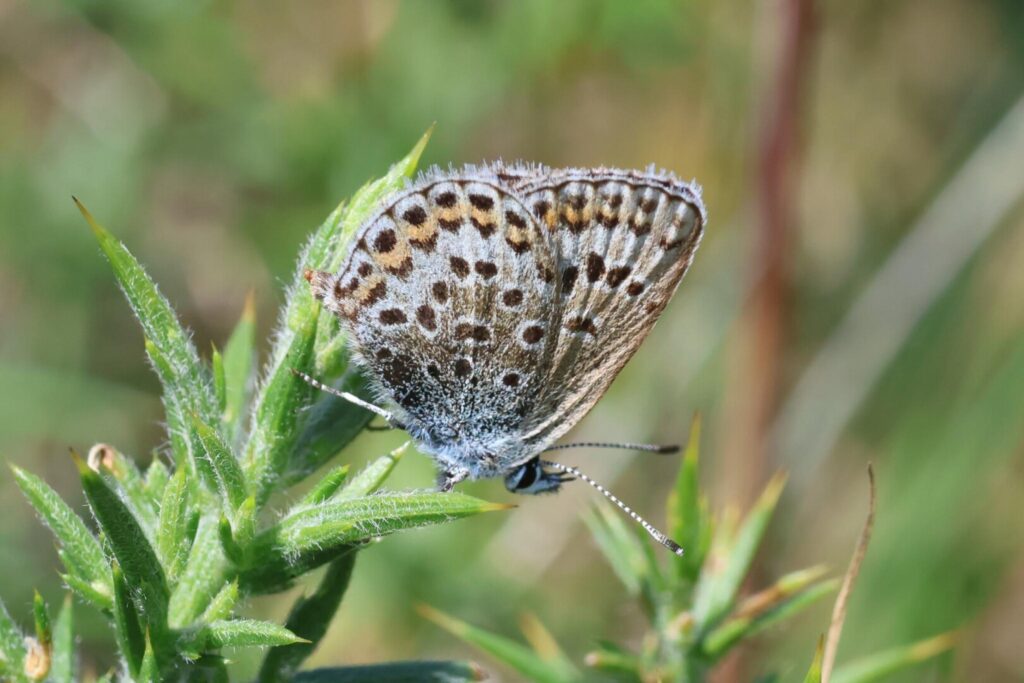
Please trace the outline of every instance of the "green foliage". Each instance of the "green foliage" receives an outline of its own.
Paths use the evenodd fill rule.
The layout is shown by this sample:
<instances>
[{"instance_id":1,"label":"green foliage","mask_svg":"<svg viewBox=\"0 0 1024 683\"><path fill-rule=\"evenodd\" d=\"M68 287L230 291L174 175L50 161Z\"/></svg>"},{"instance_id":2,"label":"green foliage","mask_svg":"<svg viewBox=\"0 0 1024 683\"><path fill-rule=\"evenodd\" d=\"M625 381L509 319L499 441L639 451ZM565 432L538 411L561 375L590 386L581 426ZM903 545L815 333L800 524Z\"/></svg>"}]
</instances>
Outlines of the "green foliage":
<instances>
[{"instance_id":1,"label":"green foliage","mask_svg":"<svg viewBox=\"0 0 1024 683\"><path fill-rule=\"evenodd\" d=\"M285 626L305 641L273 648L267 653L259 674L260 683L282 682L291 680L297 669L324 635L339 606L350 580L356 556L356 552L349 552L330 564L317 590L310 596L300 598L293 607Z\"/></svg>"},{"instance_id":2,"label":"green foliage","mask_svg":"<svg viewBox=\"0 0 1024 683\"><path fill-rule=\"evenodd\" d=\"M831 678L831 683L870 683L883 680L891 674L936 656L950 649L955 643L955 635L947 633L909 645L892 648L849 662L835 670Z\"/></svg>"},{"instance_id":3,"label":"green foliage","mask_svg":"<svg viewBox=\"0 0 1024 683\"><path fill-rule=\"evenodd\" d=\"M37 477L17 467L12 467L15 479L21 490L53 534L59 546L61 559L66 571L65 580L81 597L101 608L110 608L113 594L109 565L99 543L83 522L64 502L54 490Z\"/></svg>"},{"instance_id":4,"label":"green foliage","mask_svg":"<svg viewBox=\"0 0 1024 683\"><path fill-rule=\"evenodd\" d=\"M296 577L333 559L372 539L410 528L439 523L488 511L503 509L508 506L490 503L456 492L432 492L388 492L344 500L333 500L316 506L296 508L289 512L277 523L259 534L252 542L252 561L242 566L241 581L252 594L276 591L291 584Z\"/></svg>"},{"instance_id":5,"label":"green foliage","mask_svg":"<svg viewBox=\"0 0 1024 683\"><path fill-rule=\"evenodd\" d=\"M71 683L77 679L77 666L75 648L73 600L69 593L65 598L54 625L52 656L50 670L50 678L57 683Z\"/></svg>"},{"instance_id":6,"label":"green foliage","mask_svg":"<svg viewBox=\"0 0 1024 683\"><path fill-rule=\"evenodd\" d=\"M301 673L294 677L294 683L460 683L472 681L482 681L488 679L483 671L473 664L457 662L410 662L381 665L318 669Z\"/></svg>"},{"instance_id":7,"label":"green foliage","mask_svg":"<svg viewBox=\"0 0 1024 683\"><path fill-rule=\"evenodd\" d=\"M491 633L468 624L427 606L420 606L420 613L446 630L511 667L527 679L541 683L557 683L583 680L579 671L569 662L560 657L550 657L538 649L524 646L513 640Z\"/></svg>"},{"instance_id":8,"label":"green foliage","mask_svg":"<svg viewBox=\"0 0 1024 683\"><path fill-rule=\"evenodd\" d=\"M349 470L349 466L345 464L336 467L329 471L304 497L301 502L301 505L315 505L323 502L329 498L344 484L347 479Z\"/></svg>"},{"instance_id":9,"label":"green foliage","mask_svg":"<svg viewBox=\"0 0 1024 683\"><path fill-rule=\"evenodd\" d=\"M23 671L25 652L24 637L18 627L10 617L4 604L0 601L0 674L17 681L23 680Z\"/></svg>"},{"instance_id":10,"label":"green foliage","mask_svg":"<svg viewBox=\"0 0 1024 683\"><path fill-rule=\"evenodd\" d=\"M803 679L803 683L822 683L822 668L824 653L824 638L821 638L817 647L813 660L807 674Z\"/></svg>"},{"instance_id":11,"label":"green foliage","mask_svg":"<svg viewBox=\"0 0 1024 683\"><path fill-rule=\"evenodd\" d=\"M413 171L427 140L426 135L408 156L354 196L348 208L339 207L311 237L296 269L261 382L255 382L255 314L251 296L222 353L214 349L209 364L201 360L182 324L137 260L78 203L144 331L146 351L163 388L173 472L157 456L145 474L114 448L101 444L91 449L87 461L71 452L99 536L38 477L14 467L15 482L56 538L68 587L108 616L124 667L105 678L118 681L227 680L222 648L270 648L259 677L264 681L289 680L325 633L344 596L360 548L379 537L407 529L441 523L504 507L458 493L380 491L405 447L376 460L349 480L347 463L328 472L297 505L281 514L267 504L271 494L301 480L344 447L370 420L361 409L318 395L292 371L300 370L352 388L343 335L334 316L320 310L301 275L306 268L336 268L353 232L380 199L400 186ZM35 638L26 638L0 605L0 674L13 681L39 680L48 675L57 682L75 682L74 623L69 599L52 626L46 604L38 594L34 602ZM236 608L247 596L281 590L300 576L325 564L329 567L318 591L297 601L285 625L239 617ZM309 680L406 680L477 680L478 669L457 663L409 663L376 668L333 669L311 674Z\"/></svg>"},{"instance_id":12,"label":"green foliage","mask_svg":"<svg viewBox=\"0 0 1024 683\"><path fill-rule=\"evenodd\" d=\"M587 666L616 680L701 682L734 647L776 624L780 624L836 591L840 581L826 577L826 570L820 565L788 573L766 588L743 598L740 594L784 486L784 476L773 477L745 517L737 523L712 517L698 484L698 470L700 421L695 418L676 482L667 504L669 529L689 543L682 558L663 551L608 505L600 505L587 520L596 542L630 595L637 597L650 625L639 652L605 641L584 658ZM533 647L487 632L427 607L420 612L443 628L530 679L552 683L568 683L591 679L568 661L539 624L523 631ZM837 669L832 680L844 683L864 683L933 656L949 647L950 638L942 636L922 643L885 652ZM866 548L874 507L872 486L872 511L845 582L851 586ZM823 683L822 666L825 650L824 637L805 680Z\"/></svg>"},{"instance_id":13,"label":"green foliage","mask_svg":"<svg viewBox=\"0 0 1024 683\"><path fill-rule=\"evenodd\" d=\"M256 357L255 350L255 313L253 297L251 293L246 301L242 315L225 347L223 355L223 385L222 398L218 401L224 430L229 436L233 444L244 428L243 419L247 400L254 378Z\"/></svg>"}]
</instances>

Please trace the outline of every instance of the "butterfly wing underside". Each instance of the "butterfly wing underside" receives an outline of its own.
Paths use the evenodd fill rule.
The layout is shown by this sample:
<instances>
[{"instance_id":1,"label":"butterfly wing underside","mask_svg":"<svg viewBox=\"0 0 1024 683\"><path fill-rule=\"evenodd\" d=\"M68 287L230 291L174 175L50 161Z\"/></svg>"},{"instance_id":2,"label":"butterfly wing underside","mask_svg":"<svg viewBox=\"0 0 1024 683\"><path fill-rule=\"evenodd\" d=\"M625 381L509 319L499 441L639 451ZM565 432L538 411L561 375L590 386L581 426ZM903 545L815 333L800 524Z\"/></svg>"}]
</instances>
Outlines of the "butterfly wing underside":
<instances>
[{"instance_id":1,"label":"butterfly wing underside","mask_svg":"<svg viewBox=\"0 0 1024 683\"><path fill-rule=\"evenodd\" d=\"M496 166L451 173L435 172L391 198L357 233L354 246L338 274L313 273L313 293L343 320L381 398L398 408L397 417L443 467L470 470L475 477L497 476L530 458L574 426L592 407L651 330L689 266L702 234L705 217L698 189L668 176L604 169L555 171L538 167Z\"/></svg>"},{"instance_id":2,"label":"butterfly wing underside","mask_svg":"<svg viewBox=\"0 0 1024 683\"><path fill-rule=\"evenodd\" d=\"M541 230L524 205L494 178L448 176L422 182L392 198L357 234L355 246L338 274L314 273L312 279L314 294L346 323L362 363L367 366L382 398L400 409L398 418L423 445L444 463L461 467L461 459L480 460L478 476L499 475L521 443L519 435L548 374L541 370L555 353L557 338L547 332L557 326L558 308L549 304L557 298L555 276L556 260L549 234Z\"/></svg>"},{"instance_id":3,"label":"butterfly wing underside","mask_svg":"<svg viewBox=\"0 0 1024 683\"><path fill-rule=\"evenodd\" d=\"M690 265L703 233L705 211L697 187L666 176L625 171L597 169L530 173L508 180L555 245L559 312L558 340L545 370L547 375L529 425L524 426L523 439L543 449L575 425L592 407L652 329Z\"/></svg>"}]
</instances>

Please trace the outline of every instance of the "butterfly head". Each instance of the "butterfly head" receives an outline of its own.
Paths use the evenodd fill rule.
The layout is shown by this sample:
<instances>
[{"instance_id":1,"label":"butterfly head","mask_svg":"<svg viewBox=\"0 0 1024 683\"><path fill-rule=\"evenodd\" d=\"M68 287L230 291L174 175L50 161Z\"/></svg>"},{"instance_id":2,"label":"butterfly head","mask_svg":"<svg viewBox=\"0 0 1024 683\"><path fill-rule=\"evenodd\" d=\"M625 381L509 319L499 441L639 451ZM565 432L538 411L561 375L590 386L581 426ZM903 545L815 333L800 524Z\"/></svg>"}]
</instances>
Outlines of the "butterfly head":
<instances>
[{"instance_id":1,"label":"butterfly head","mask_svg":"<svg viewBox=\"0 0 1024 683\"><path fill-rule=\"evenodd\" d=\"M507 473L504 479L506 488L511 492L523 494L536 494L557 492L563 483L573 480L572 476L564 472L545 470L538 456L520 465Z\"/></svg>"}]
</instances>

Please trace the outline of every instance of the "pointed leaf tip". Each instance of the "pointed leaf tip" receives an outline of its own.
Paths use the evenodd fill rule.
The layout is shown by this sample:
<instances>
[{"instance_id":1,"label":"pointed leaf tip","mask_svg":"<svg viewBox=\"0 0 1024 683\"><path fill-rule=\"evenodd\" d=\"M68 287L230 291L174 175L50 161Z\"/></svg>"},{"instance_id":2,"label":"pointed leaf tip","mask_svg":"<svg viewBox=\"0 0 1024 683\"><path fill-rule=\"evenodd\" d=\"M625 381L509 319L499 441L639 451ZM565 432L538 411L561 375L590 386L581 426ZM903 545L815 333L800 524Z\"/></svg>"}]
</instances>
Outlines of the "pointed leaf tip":
<instances>
[{"instance_id":1,"label":"pointed leaf tip","mask_svg":"<svg viewBox=\"0 0 1024 683\"><path fill-rule=\"evenodd\" d=\"M416 160L418 161L419 156L425 148L437 128L437 121L433 121L423 134L414 147L414 152L416 152Z\"/></svg>"},{"instance_id":2,"label":"pointed leaf tip","mask_svg":"<svg viewBox=\"0 0 1024 683\"><path fill-rule=\"evenodd\" d=\"M243 307L242 318L247 322L251 322L255 320L255 293L254 289L249 289L246 295Z\"/></svg>"},{"instance_id":3,"label":"pointed leaf tip","mask_svg":"<svg viewBox=\"0 0 1024 683\"><path fill-rule=\"evenodd\" d=\"M72 199L85 220L98 239L106 234L106 230L101 226L100 226L91 213L85 206L76 196L72 195Z\"/></svg>"},{"instance_id":4,"label":"pointed leaf tip","mask_svg":"<svg viewBox=\"0 0 1024 683\"><path fill-rule=\"evenodd\" d=\"M690 432L687 440L686 449L684 456L687 460L691 458L695 461L699 458L699 448L702 425L702 417L700 412L695 412L691 420Z\"/></svg>"},{"instance_id":5,"label":"pointed leaf tip","mask_svg":"<svg viewBox=\"0 0 1024 683\"><path fill-rule=\"evenodd\" d=\"M551 661L546 661L540 654L516 641L489 632L441 612L425 604L419 604L416 608L419 614L460 639L487 653L516 670L527 679L544 683L559 683L580 679L579 674L570 661L557 657Z\"/></svg>"},{"instance_id":6,"label":"pointed leaf tip","mask_svg":"<svg viewBox=\"0 0 1024 683\"><path fill-rule=\"evenodd\" d=\"M73 461L81 476L86 476L92 471L88 466L85 460L81 456L73 447L69 447L69 452Z\"/></svg>"},{"instance_id":7,"label":"pointed leaf tip","mask_svg":"<svg viewBox=\"0 0 1024 683\"><path fill-rule=\"evenodd\" d=\"M403 175L410 176L413 174L418 166L421 156L430 140L436 127L435 121L425 132L417 142L407 156L403 161Z\"/></svg>"},{"instance_id":8,"label":"pointed leaf tip","mask_svg":"<svg viewBox=\"0 0 1024 683\"><path fill-rule=\"evenodd\" d=\"M788 473L783 471L779 471L770 479L763 492L759 504L765 507L773 508L777 502L788 480Z\"/></svg>"},{"instance_id":9,"label":"pointed leaf tip","mask_svg":"<svg viewBox=\"0 0 1024 683\"><path fill-rule=\"evenodd\" d=\"M820 636L815 655L811 665L804 679L804 683L822 683L822 663L825 647L825 636Z\"/></svg>"},{"instance_id":10,"label":"pointed leaf tip","mask_svg":"<svg viewBox=\"0 0 1024 683\"><path fill-rule=\"evenodd\" d=\"M959 635L958 631L950 631L917 643L910 647L910 652L914 661L921 661L932 657L952 648L957 642Z\"/></svg>"},{"instance_id":11,"label":"pointed leaf tip","mask_svg":"<svg viewBox=\"0 0 1024 683\"><path fill-rule=\"evenodd\" d=\"M484 502L481 506L482 511L486 512L495 511L501 511L518 508L518 504L506 503L488 502Z\"/></svg>"}]
</instances>

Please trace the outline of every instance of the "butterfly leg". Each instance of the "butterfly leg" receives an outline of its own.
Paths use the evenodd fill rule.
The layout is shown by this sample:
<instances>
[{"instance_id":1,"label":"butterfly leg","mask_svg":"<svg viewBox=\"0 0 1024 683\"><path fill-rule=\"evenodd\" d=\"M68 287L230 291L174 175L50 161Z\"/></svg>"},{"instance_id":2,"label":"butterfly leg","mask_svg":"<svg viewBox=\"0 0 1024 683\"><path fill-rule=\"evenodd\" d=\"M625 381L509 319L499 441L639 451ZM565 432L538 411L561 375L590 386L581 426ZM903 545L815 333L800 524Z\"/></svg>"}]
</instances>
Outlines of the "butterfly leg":
<instances>
[{"instance_id":1,"label":"butterfly leg","mask_svg":"<svg viewBox=\"0 0 1024 683\"><path fill-rule=\"evenodd\" d=\"M457 470L445 470L440 473L438 479L438 490L441 492L449 492L453 489L455 485L468 478L470 471L463 469Z\"/></svg>"}]
</instances>

